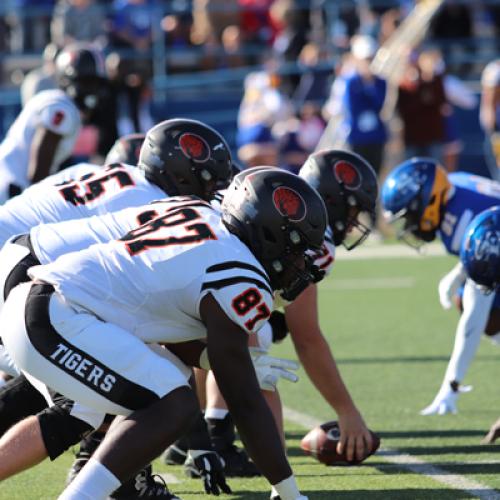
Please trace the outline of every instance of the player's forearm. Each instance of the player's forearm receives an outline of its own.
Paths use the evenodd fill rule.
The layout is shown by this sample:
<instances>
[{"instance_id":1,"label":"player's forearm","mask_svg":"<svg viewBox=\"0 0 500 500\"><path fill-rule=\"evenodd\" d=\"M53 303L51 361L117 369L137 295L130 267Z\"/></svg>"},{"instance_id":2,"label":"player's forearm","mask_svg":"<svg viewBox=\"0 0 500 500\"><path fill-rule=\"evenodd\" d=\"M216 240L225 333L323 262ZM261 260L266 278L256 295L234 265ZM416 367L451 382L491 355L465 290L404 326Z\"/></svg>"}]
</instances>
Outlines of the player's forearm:
<instances>
[{"instance_id":1,"label":"player's forearm","mask_svg":"<svg viewBox=\"0 0 500 500\"><path fill-rule=\"evenodd\" d=\"M481 336L484 331L490 311L494 295L484 295L469 279L464 289L463 302L464 309L459 321L456 332L454 348L448 366L445 377L446 382L456 381L457 382L462 382L477 351Z\"/></svg>"},{"instance_id":2,"label":"player's forearm","mask_svg":"<svg viewBox=\"0 0 500 500\"><path fill-rule=\"evenodd\" d=\"M285 455L281 439L273 417L268 405L263 398L258 398L262 401L253 402L251 411L238 412L233 405L228 405L237 427L242 440L251 457L259 469L267 478L271 484L275 484L290 476L292 472Z\"/></svg>"},{"instance_id":3,"label":"player's forearm","mask_svg":"<svg viewBox=\"0 0 500 500\"><path fill-rule=\"evenodd\" d=\"M231 367L227 361L229 355L228 351L221 357L219 351L211 349L210 341L208 345L210 362L217 382L247 450L259 469L271 483L275 484L290 476L292 472L285 455L277 427L271 412L261 393L246 344L243 350L232 350L230 356L232 360Z\"/></svg>"},{"instance_id":4,"label":"player's forearm","mask_svg":"<svg viewBox=\"0 0 500 500\"><path fill-rule=\"evenodd\" d=\"M355 410L357 411L338 369L334 358L326 341L322 337L318 341L314 342L296 344L297 353L302 364L307 374L314 385L324 398L338 414Z\"/></svg>"}]
</instances>

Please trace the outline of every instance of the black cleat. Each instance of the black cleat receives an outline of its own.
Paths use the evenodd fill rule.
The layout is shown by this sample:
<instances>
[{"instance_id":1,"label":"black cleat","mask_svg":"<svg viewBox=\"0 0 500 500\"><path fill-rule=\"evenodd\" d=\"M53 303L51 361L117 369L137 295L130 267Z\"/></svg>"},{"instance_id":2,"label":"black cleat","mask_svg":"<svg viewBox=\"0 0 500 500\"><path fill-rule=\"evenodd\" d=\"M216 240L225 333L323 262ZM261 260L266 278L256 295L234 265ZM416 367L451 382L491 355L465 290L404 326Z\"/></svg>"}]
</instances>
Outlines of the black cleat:
<instances>
[{"instance_id":1,"label":"black cleat","mask_svg":"<svg viewBox=\"0 0 500 500\"><path fill-rule=\"evenodd\" d=\"M98 432L93 432L82 440L80 443L79 450L75 455L75 459L67 475L66 481L66 485L70 484L88 461L103 439L104 437L104 433Z\"/></svg>"},{"instance_id":2,"label":"black cleat","mask_svg":"<svg viewBox=\"0 0 500 500\"><path fill-rule=\"evenodd\" d=\"M109 499L120 500L139 500L147 498L154 498L166 500L180 500L180 498L169 491L165 482L161 476L153 475L151 464L144 468L130 480L123 484L114 492L110 495Z\"/></svg>"},{"instance_id":3,"label":"black cleat","mask_svg":"<svg viewBox=\"0 0 500 500\"><path fill-rule=\"evenodd\" d=\"M254 477L262 475L255 464L251 461L246 452L246 451L233 445L230 446L223 449L216 450L225 463L224 472L227 477Z\"/></svg>"}]
</instances>

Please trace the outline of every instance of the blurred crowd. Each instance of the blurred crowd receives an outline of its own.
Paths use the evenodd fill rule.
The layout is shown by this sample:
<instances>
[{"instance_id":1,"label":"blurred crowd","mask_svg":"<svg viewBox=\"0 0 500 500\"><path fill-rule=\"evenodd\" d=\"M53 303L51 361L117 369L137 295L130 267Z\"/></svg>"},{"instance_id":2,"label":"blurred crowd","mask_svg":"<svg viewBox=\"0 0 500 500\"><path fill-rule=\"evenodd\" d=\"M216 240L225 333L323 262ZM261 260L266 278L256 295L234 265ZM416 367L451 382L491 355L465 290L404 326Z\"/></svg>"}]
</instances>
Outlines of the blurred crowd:
<instances>
[{"instance_id":1,"label":"blurred crowd","mask_svg":"<svg viewBox=\"0 0 500 500\"><path fill-rule=\"evenodd\" d=\"M449 171L455 170L462 147L455 119L455 108L474 109L478 98L463 81L475 70L481 71L474 59L476 51L485 47L483 38L489 34L489 49L496 52L500 31L500 3L477 1L472 9L471 3L448 0L434 18L424 46L409 47L403 74L394 93L384 78L374 73L371 63L379 47L389 38L415 5L413 0L359 0L355 2L331 2L323 0L238 0L229 4L219 0L12 0L5 3L1 27L1 49L12 54L43 53L43 65L22 76L22 102L26 102L37 91L54 87L54 61L59 49L74 41L93 42L104 50L111 88L109 109L103 110L104 122L100 147L104 152L119 135L148 130L153 122L150 111L153 64L161 54L165 75L233 68L260 68L249 73L244 82L244 95L239 109L236 142L239 158L243 165L274 164L295 171L318 145L328 122L335 124L335 129L329 131L330 143L346 146L368 159L378 173L382 170L395 119L404 145L404 156L429 155L440 159ZM93 147L90 136L81 140L82 154Z\"/></svg>"}]
</instances>

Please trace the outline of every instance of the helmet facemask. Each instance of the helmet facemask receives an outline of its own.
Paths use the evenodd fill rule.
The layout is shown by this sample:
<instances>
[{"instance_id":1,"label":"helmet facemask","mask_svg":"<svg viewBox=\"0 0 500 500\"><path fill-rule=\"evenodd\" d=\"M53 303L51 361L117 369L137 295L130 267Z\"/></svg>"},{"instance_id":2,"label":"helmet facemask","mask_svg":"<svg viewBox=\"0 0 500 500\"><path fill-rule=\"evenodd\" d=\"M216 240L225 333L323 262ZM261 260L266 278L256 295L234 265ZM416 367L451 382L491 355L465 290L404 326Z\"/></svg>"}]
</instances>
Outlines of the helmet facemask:
<instances>
[{"instance_id":1,"label":"helmet facemask","mask_svg":"<svg viewBox=\"0 0 500 500\"><path fill-rule=\"evenodd\" d=\"M292 301L312 283L316 283L322 280L325 274L319 267L314 264L314 258L306 252L320 249L309 247L299 242L304 241L296 229L289 230L289 238L293 246L300 245L300 248L288 247L284 256L277 259L273 259L269 261L262 260L263 265L269 275L272 286L283 299L288 302Z\"/></svg>"}]
</instances>

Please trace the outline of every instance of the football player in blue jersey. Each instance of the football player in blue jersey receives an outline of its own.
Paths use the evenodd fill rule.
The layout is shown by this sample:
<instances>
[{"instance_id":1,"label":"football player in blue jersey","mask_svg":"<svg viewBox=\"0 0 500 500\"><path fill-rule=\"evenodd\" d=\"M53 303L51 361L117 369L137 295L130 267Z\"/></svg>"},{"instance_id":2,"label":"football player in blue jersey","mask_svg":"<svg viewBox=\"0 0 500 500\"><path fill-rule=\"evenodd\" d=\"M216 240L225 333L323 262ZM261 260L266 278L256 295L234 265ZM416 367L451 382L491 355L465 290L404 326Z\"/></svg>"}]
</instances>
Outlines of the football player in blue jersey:
<instances>
[{"instance_id":1,"label":"football player in blue jersey","mask_svg":"<svg viewBox=\"0 0 500 500\"><path fill-rule=\"evenodd\" d=\"M417 157L404 162L393 170L384 182L382 193L382 203L385 217L392 223L400 222L401 226L397 236L414 247L419 247L426 242L433 241L438 234L448 253L458 257L467 226L476 215L486 209L500 204L500 184L485 178L462 172L448 174L434 159ZM500 332L500 293L488 294L476 287L466 287L459 305L463 310L456 332L454 349L441 387L432 403L421 411L421 415L456 413L456 405L459 393L468 389L460 385L477 350L482 331L488 335L494 335ZM447 300L466 278L460 264L439 284L442 305L448 305Z\"/></svg>"},{"instance_id":2,"label":"football player in blue jersey","mask_svg":"<svg viewBox=\"0 0 500 500\"><path fill-rule=\"evenodd\" d=\"M468 277L466 287L480 287L493 299L500 286L500 205L484 211L476 216L467 228L466 235L462 243L460 254L460 260L463 265ZM500 435L500 418L491 427L487 435L482 439L482 444L493 444Z\"/></svg>"}]
</instances>

